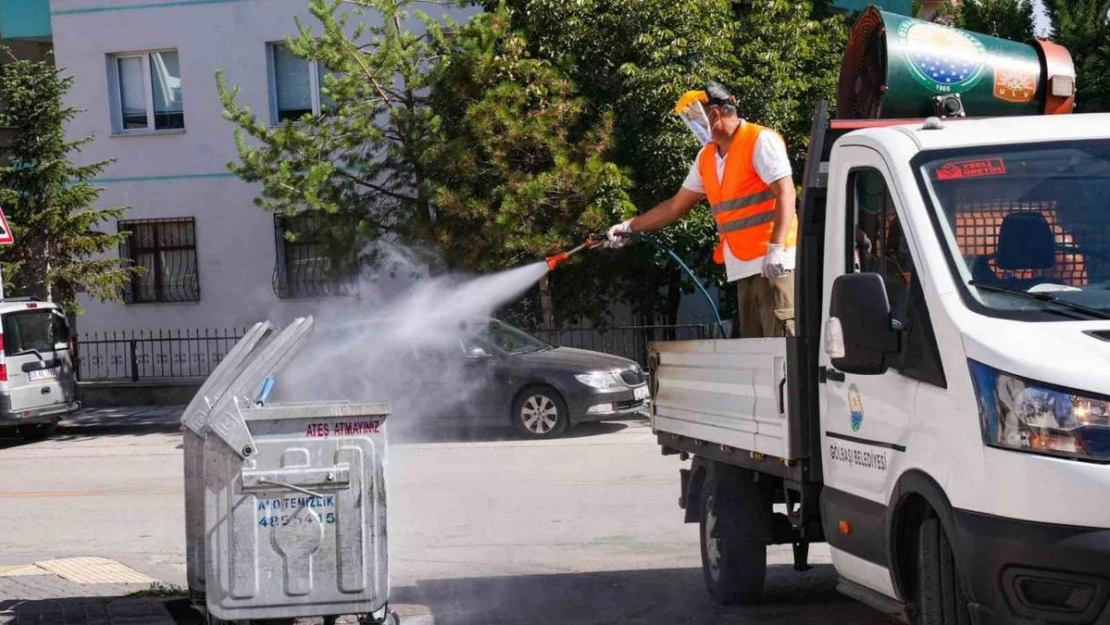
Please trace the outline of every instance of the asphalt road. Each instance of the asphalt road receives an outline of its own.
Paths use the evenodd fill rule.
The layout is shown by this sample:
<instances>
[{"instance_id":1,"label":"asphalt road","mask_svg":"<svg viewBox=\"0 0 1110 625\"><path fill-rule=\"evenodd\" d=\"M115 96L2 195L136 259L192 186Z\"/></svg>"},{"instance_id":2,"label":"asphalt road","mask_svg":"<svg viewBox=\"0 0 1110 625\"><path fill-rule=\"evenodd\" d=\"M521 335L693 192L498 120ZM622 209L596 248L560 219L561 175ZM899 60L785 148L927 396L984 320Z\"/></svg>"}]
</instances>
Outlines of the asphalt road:
<instances>
[{"instance_id":1,"label":"asphalt road","mask_svg":"<svg viewBox=\"0 0 1110 625\"><path fill-rule=\"evenodd\" d=\"M502 440L499 432L441 433L415 441L393 441L389 459L390 568L393 603L407 625L663 623L785 623L887 625L893 621L836 593L827 548L812 548L813 571L793 572L789 548L775 548L771 554L765 604L754 609L718 608L708 600L701 577L696 525L683 525L677 504L679 459L661 456L644 421L599 424L572 430L568 438L545 442ZM167 583L185 585L180 435L142 435L64 436L34 445L0 439L0 566L78 555L111 557Z\"/></svg>"}]
</instances>

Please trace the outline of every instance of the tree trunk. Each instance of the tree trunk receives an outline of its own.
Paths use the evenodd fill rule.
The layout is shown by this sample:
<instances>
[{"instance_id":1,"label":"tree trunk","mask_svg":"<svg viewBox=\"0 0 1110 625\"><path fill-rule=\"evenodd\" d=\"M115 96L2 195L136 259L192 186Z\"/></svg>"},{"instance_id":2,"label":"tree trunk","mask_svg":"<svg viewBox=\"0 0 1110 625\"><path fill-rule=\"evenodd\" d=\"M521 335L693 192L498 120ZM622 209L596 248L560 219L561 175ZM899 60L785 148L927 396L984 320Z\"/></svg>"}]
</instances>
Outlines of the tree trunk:
<instances>
[{"instance_id":1,"label":"tree trunk","mask_svg":"<svg viewBox=\"0 0 1110 625\"><path fill-rule=\"evenodd\" d=\"M551 289L548 275L545 275L540 281L539 285L540 293L540 302L543 327L550 330L555 328L555 319Z\"/></svg>"},{"instance_id":2,"label":"tree trunk","mask_svg":"<svg viewBox=\"0 0 1110 625\"><path fill-rule=\"evenodd\" d=\"M45 301L52 302L52 297L53 293L52 289L52 285L49 278L51 269L50 260L50 249L49 240L43 243L43 254L45 259L45 270L43 276L43 288Z\"/></svg>"}]
</instances>

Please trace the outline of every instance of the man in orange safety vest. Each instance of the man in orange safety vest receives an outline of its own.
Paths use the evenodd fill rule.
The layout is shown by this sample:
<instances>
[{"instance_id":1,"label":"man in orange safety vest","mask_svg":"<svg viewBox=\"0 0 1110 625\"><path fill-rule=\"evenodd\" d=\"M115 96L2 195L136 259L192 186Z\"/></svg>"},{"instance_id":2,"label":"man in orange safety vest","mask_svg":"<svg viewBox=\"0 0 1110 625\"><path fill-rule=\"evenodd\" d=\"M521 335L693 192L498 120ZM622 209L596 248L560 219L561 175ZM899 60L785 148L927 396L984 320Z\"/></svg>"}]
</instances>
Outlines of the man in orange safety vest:
<instances>
[{"instance_id":1,"label":"man in orange safety vest","mask_svg":"<svg viewBox=\"0 0 1110 625\"><path fill-rule=\"evenodd\" d=\"M795 249L797 236L796 197L790 164L782 138L776 132L738 117L735 99L723 85L712 81L705 90L688 92L677 102L676 111L704 145L678 192L649 211L614 226L608 232L609 246L621 247L631 233L661 229L681 219L703 198L707 198L715 218L719 239L714 255L715 262L725 265L728 281L737 283L741 337L794 336L793 314Z\"/></svg>"}]
</instances>

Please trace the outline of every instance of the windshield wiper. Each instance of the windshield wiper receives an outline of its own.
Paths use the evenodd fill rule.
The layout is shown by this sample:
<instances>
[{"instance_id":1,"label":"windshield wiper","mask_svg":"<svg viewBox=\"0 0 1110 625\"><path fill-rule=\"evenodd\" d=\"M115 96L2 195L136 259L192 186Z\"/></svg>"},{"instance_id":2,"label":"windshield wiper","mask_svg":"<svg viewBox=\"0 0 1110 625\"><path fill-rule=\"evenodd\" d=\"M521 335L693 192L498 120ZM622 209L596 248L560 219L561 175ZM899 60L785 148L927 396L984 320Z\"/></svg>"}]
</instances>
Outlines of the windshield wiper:
<instances>
[{"instance_id":1,"label":"windshield wiper","mask_svg":"<svg viewBox=\"0 0 1110 625\"><path fill-rule=\"evenodd\" d=\"M1054 304L1072 311L1080 312L1099 319L1110 319L1110 313L1105 311L1064 300L1056 296L1045 293L1034 293L1004 286L989 284L973 280L967 284L983 290L1010 294L1038 301Z\"/></svg>"},{"instance_id":2,"label":"windshield wiper","mask_svg":"<svg viewBox=\"0 0 1110 625\"><path fill-rule=\"evenodd\" d=\"M43 358L42 354L36 349L27 349L11 355L11 357L16 357L25 355L29 354L33 354L37 356L41 361Z\"/></svg>"}]
</instances>

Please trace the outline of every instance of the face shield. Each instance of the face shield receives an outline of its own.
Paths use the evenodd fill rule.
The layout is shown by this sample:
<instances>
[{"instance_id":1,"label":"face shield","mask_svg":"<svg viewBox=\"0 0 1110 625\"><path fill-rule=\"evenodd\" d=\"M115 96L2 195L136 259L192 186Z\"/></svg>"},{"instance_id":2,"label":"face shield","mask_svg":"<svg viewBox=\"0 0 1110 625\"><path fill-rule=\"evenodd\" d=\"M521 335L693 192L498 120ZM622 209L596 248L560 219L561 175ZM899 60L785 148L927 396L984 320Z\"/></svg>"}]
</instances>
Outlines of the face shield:
<instances>
[{"instance_id":1,"label":"face shield","mask_svg":"<svg viewBox=\"0 0 1110 625\"><path fill-rule=\"evenodd\" d=\"M708 97L705 91L687 91L677 102L674 110L703 146L711 142L711 130L708 116L705 109L705 105L708 101Z\"/></svg>"}]
</instances>

